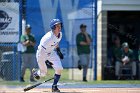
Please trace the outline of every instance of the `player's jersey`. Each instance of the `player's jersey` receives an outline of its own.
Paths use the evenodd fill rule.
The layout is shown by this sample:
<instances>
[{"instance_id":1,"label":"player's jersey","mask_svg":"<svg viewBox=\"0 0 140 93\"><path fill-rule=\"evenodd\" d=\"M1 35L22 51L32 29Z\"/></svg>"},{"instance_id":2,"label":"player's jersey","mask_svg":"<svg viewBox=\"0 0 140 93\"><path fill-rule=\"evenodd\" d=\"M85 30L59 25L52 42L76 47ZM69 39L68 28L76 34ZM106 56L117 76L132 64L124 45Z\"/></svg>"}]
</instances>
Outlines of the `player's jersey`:
<instances>
[{"instance_id":1,"label":"player's jersey","mask_svg":"<svg viewBox=\"0 0 140 93\"><path fill-rule=\"evenodd\" d=\"M40 47L44 48L44 50L48 53L52 52L56 47L59 43L62 37L62 32L60 32L60 34L59 38L55 36L53 32L51 31L50 31L46 33L42 38L40 42L40 45L37 47L40 48Z\"/></svg>"}]
</instances>

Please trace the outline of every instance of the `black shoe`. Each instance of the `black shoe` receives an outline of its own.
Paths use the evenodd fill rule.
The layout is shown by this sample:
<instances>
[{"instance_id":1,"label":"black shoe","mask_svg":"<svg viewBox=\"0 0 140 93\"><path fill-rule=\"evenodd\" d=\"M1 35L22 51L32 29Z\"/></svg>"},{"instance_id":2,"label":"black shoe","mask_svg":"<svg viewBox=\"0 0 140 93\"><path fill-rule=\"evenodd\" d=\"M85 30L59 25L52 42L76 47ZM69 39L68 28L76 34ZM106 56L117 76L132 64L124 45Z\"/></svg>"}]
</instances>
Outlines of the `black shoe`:
<instances>
[{"instance_id":1,"label":"black shoe","mask_svg":"<svg viewBox=\"0 0 140 93\"><path fill-rule=\"evenodd\" d=\"M30 82L38 82L33 79L30 79Z\"/></svg>"},{"instance_id":2,"label":"black shoe","mask_svg":"<svg viewBox=\"0 0 140 93\"><path fill-rule=\"evenodd\" d=\"M52 85L52 92L60 92L60 91L57 87L57 85Z\"/></svg>"},{"instance_id":3,"label":"black shoe","mask_svg":"<svg viewBox=\"0 0 140 93\"><path fill-rule=\"evenodd\" d=\"M80 65L78 65L78 69L81 70L82 68L82 66Z\"/></svg>"},{"instance_id":4,"label":"black shoe","mask_svg":"<svg viewBox=\"0 0 140 93\"><path fill-rule=\"evenodd\" d=\"M135 80L136 78L136 76L133 76L132 75L131 80Z\"/></svg>"},{"instance_id":5,"label":"black shoe","mask_svg":"<svg viewBox=\"0 0 140 93\"><path fill-rule=\"evenodd\" d=\"M87 82L87 80L82 80L85 82Z\"/></svg>"},{"instance_id":6,"label":"black shoe","mask_svg":"<svg viewBox=\"0 0 140 93\"><path fill-rule=\"evenodd\" d=\"M37 69L33 69L32 71L33 75L34 78L38 80L40 79L40 77L37 73Z\"/></svg>"},{"instance_id":7,"label":"black shoe","mask_svg":"<svg viewBox=\"0 0 140 93\"><path fill-rule=\"evenodd\" d=\"M81 70L82 68L81 64L79 63L81 63L79 59L78 61L78 69Z\"/></svg>"},{"instance_id":8,"label":"black shoe","mask_svg":"<svg viewBox=\"0 0 140 93\"><path fill-rule=\"evenodd\" d=\"M121 80L122 79L120 75L119 77L118 75L117 80Z\"/></svg>"},{"instance_id":9,"label":"black shoe","mask_svg":"<svg viewBox=\"0 0 140 93\"><path fill-rule=\"evenodd\" d=\"M83 77L83 81L86 82L87 82L86 77Z\"/></svg>"},{"instance_id":10,"label":"black shoe","mask_svg":"<svg viewBox=\"0 0 140 93\"><path fill-rule=\"evenodd\" d=\"M25 82L23 78L24 77L20 77L20 82Z\"/></svg>"}]
</instances>

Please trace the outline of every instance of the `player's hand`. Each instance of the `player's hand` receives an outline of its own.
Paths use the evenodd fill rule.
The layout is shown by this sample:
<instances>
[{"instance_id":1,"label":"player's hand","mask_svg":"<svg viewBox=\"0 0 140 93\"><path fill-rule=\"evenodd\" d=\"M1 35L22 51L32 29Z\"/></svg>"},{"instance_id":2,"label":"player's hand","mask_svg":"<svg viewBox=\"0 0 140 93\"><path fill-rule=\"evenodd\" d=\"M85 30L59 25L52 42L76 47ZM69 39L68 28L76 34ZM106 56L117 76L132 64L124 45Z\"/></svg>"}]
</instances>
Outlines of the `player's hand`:
<instances>
[{"instance_id":1,"label":"player's hand","mask_svg":"<svg viewBox=\"0 0 140 93\"><path fill-rule=\"evenodd\" d=\"M30 40L30 45L33 46L35 46L35 43L31 41Z\"/></svg>"},{"instance_id":2,"label":"player's hand","mask_svg":"<svg viewBox=\"0 0 140 93\"><path fill-rule=\"evenodd\" d=\"M125 66L125 64L127 63L123 62L123 66Z\"/></svg>"},{"instance_id":3,"label":"player's hand","mask_svg":"<svg viewBox=\"0 0 140 93\"><path fill-rule=\"evenodd\" d=\"M64 57L62 53L61 52L59 47L56 48L57 53L60 58L60 59L64 59Z\"/></svg>"},{"instance_id":4,"label":"player's hand","mask_svg":"<svg viewBox=\"0 0 140 93\"><path fill-rule=\"evenodd\" d=\"M23 41L23 45L28 46L30 45L30 41L28 40L24 42Z\"/></svg>"},{"instance_id":5,"label":"player's hand","mask_svg":"<svg viewBox=\"0 0 140 93\"><path fill-rule=\"evenodd\" d=\"M84 33L85 35L89 35L88 34L85 30Z\"/></svg>"},{"instance_id":6,"label":"player's hand","mask_svg":"<svg viewBox=\"0 0 140 93\"><path fill-rule=\"evenodd\" d=\"M26 44L29 44L31 42L28 40L27 39Z\"/></svg>"}]
</instances>

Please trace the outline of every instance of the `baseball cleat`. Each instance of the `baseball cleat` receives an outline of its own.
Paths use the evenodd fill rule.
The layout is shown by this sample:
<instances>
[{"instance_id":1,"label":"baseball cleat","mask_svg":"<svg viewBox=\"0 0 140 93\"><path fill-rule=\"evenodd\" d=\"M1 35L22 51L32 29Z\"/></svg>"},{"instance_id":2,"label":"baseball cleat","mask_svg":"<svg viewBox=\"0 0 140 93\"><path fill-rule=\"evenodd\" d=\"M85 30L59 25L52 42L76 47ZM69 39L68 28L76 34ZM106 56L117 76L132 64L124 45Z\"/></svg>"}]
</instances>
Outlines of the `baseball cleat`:
<instances>
[{"instance_id":1,"label":"baseball cleat","mask_svg":"<svg viewBox=\"0 0 140 93\"><path fill-rule=\"evenodd\" d=\"M37 73L38 70L34 68L33 67L32 74L33 72L33 77L38 80L40 79L40 77Z\"/></svg>"},{"instance_id":2,"label":"baseball cleat","mask_svg":"<svg viewBox=\"0 0 140 93\"><path fill-rule=\"evenodd\" d=\"M86 82L87 82L87 81L86 77L83 77L83 81Z\"/></svg>"},{"instance_id":3,"label":"baseball cleat","mask_svg":"<svg viewBox=\"0 0 140 93\"><path fill-rule=\"evenodd\" d=\"M60 91L57 87L57 85L52 85L52 92L60 92Z\"/></svg>"},{"instance_id":4,"label":"baseball cleat","mask_svg":"<svg viewBox=\"0 0 140 93\"><path fill-rule=\"evenodd\" d=\"M82 66L80 65L78 65L78 69L81 70L82 68Z\"/></svg>"}]
</instances>

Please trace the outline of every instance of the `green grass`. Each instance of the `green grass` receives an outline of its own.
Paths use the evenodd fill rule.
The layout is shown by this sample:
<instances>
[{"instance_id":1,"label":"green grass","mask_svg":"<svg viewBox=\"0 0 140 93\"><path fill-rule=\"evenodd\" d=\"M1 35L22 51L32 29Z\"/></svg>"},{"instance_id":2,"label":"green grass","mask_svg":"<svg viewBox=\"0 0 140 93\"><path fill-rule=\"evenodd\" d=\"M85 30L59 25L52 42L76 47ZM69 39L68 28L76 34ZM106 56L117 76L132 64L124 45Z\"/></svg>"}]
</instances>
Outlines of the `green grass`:
<instances>
[{"instance_id":1,"label":"green grass","mask_svg":"<svg viewBox=\"0 0 140 93\"><path fill-rule=\"evenodd\" d=\"M104 80L100 81L92 81L86 83L88 84L140 84L140 80Z\"/></svg>"},{"instance_id":2,"label":"green grass","mask_svg":"<svg viewBox=\"0 0 140 93\"><path fill-rule=\"evenodd\" d=\"M29 69L27 69L24 77L25 82L24 83L17 81L6 81L2 79L0 79L0 85L26 85L31 84L33 83L29 81L30 79L30 73ZM53 77L54 75L54 69L48 69L48 75L44 77L43 77L39 80L40 82ZM60 81L68 81L69 75L68 76L69 72L68 74L68 69L64 69L61 77ZM51 80L50 82L52 82Z\"/></svg>"},{"instance_id":3,"label":"green grass","mask_svg":"<svg viewBox=\"0 0 140 93\"><path fill-rule=\"evenodd\" d=\"M82 82L79 80L69 80L69 74L68 69L64 69L61 77L60 82L76 82L84 84L140 84L140 80L109 80L95 81ZM22 83L18 81L5 81L1 79L0 80L0 85L14 85L18 86L32 84L34 83L29 82L30 74L29 70L27 68L25 75L24 79L25 79L26 82ZM48 69L48 73L49 75L45 77L41 78L40 82L50 78L53 77L54 73L54 70L52 69ZM54 82L52 81L54 80L50 81L50 82Z\"/></svg>"}]
</instances>

